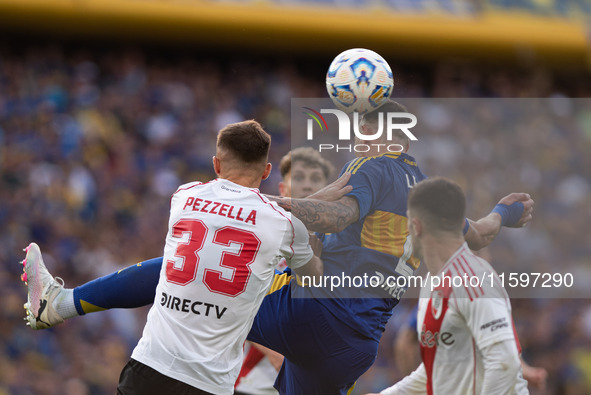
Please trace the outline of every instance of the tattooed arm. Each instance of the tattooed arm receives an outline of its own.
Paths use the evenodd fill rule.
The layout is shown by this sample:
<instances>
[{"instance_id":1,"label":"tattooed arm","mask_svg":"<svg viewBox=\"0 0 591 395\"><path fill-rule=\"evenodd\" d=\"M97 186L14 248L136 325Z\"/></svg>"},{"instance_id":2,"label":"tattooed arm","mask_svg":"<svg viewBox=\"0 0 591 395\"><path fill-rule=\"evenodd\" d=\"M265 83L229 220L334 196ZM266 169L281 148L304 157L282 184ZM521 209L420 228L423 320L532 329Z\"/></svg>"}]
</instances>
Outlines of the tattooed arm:
<instances>
[{"instance_id":1,"label":"tattooed arm","mask_svg":"<svg viewBox=\"0 0 591 395\"><path fill-rule=\"evenodd\" d=\"M314 199L296 199L271 196L266 196L270 199L277 202L279 206L292 213L303 222L310 231L325 233L334 233L339 232L359 219L359 206L356 198L345 196L335 201L326 201Z\"/></svg>"}]
</instances>

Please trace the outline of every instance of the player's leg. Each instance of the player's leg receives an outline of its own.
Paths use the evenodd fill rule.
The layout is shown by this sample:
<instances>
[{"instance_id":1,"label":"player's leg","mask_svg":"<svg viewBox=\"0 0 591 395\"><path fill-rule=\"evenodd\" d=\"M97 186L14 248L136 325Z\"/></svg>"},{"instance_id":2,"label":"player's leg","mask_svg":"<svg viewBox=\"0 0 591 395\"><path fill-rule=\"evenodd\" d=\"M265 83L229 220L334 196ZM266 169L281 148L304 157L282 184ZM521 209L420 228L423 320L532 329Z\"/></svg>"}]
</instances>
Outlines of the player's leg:
<instances>
[{"instance_id":1,"label":"player's leg","mask_svg":"<svg viewBox=\"0 0 591 395\"><path fill-rule=\"evenodd\" d=\"M276 276L270 293L265 298L251 328L248 339L270 348L284 355L285 360L276 382L276 386L282 394L300 393L324 395L331 394L346 394L360 376L374 363L378 342L361 336L352 329L333 318L327 310L313 299L291 298L291 286L287 285L276 287L277 280L282 278Z\"/></svg>"},{"instance_id":2,"label":"player's leg","mask_svg":"<svg viewBox=\"0 0 591 395\"><path fill-rule=\"evenodd\" d=\"M280 394L296 394L303 393L313 395L349 395L354 388L357 380L375 361L375 355L367 355L367 353L347 349L344 353L335 353L335 357L325 360L319 360L315 363L311 363L312 359L306 364L298 364L286 359L278 375L275 385Z\"/></svg>"},{"instance_id":3,"label":"player's leg","mask_svg":"<svg viewBox=\"0 0 591 395\"><path fill-rule=\"evenodd\" d=\"M281 394L303 393L313 395L344 395L349 394L358 378L374 363L377 352L377 342L370 339L362 339L344 324L336 331L333 323L325 314L331 314L315 309L321 305L311 300L308 310L311 320L296 326L290 336L294 349L293 355L286 357L281 370L278 375L275 386Z\"/></svg>"},{"instance_id":4,"label":"player's leg","mask_svg":"<svg viewBox=\"0 0 591 395\"><path fill-rule=\"evenodd\" d=\"M158 284L162 262L162 257L158 257L136 264L91 281L73 289L74 304L79 315L114 308L134 308L148 305L154 302L156 288Z\"/></svg>"},{"instance_id":5,"label":"player's leg","mask_svg":"<svg viewBox=\"0 0 591 395\"><path fill-rule=\"evenodd\" d=\"M137 264L103 277L99 278L73 289L67 289L63 287L63 281L58 277L54 278L48 271L43 261L40 249L37 244L31 243L27 249L26 257L23 262L24 268L22 279L28 286L28 299L25 305L27 312L26 320L32 329L44 329L58 324L71 317L97 311L113 308L130 308L139 307L153 303L156 288L159 278L159 274L163 258L157 258Z\"/></svg>"}]
</instances>

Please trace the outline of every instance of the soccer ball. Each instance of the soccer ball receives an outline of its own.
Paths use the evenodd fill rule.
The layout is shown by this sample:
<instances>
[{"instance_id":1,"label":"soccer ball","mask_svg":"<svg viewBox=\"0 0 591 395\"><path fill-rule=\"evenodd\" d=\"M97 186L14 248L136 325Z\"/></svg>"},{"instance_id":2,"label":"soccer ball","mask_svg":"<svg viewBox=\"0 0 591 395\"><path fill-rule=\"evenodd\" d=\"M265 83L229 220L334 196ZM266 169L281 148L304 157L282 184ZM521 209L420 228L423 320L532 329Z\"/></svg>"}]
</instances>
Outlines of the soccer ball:
<instances>
[{"instance_id":1,"label":"soccer ball","mask_svg":"<svg viewBox=\"0 0 591 395\"><path fill-rule=\"evenodd\" d=\"M378 108L390 97L394 85L392 71L387 62L376 52L366 49L357 48L345 51L338 55L332 62L328 70L326 78L327 92L337 108L348 113L355 112L362 114Z\"/></svg>"}]
</instances>

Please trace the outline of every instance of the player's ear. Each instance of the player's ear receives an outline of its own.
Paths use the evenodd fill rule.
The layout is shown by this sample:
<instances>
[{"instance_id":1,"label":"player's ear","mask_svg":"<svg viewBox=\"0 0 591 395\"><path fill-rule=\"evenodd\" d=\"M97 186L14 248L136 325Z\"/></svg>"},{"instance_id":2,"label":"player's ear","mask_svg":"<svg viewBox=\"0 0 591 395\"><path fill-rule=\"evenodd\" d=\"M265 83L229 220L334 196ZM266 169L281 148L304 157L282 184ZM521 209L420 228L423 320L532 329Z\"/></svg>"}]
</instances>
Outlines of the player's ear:
<instances>
[{"instance_id":1,"label":"player's ear","mask_svg":"<svg viewBox=\"0 0 591 395\"><path fill-rule=\"evenodd\" d=\"M265 168L264 172L262 176L262 180L264 180L268 178L271 172L272 167L271 163L267 163L265 167Z\"/></svg>"},{"instance_id":2,"label":"player's ear","mask_svg":"<svg viewBox=\"0 0 591 395\"><path fill-rule=\"evenodd\" d=\"M285 182L281 181L278 186L279 190L280 197L281 196L287 196L286 194L287 190L287 186Z\"/></svg>"},{"instance_id":3,"label":"player's ear","mask_svg":"<svg viewBox=\"0 0 591 395\"><path fill-rule=\"evenodd\" d=\"M414 217L411 219L412 223L412 231L414 231L414 235L417 236L417 237L422 235L422 222L416 217Z\"/></svg>"},{"instance_id":4,"label":"player's ear","mask_svg":"<svg viewBox=\"0 0 591 395\"><path fill-rule=\"evenodd\" d=\"M404 148L403 152L405 153L408 152L410 145L410 137L409 139L406 135L405 144L403 144Z\"/></svg>"},{"instance_id":5,"label":"player's ear","mask_svg":"<svg viewBox=\"0 0 591 395\"><path fill-rule=\"evenodd\" d=\"M367 133L369 129L365 121L364 122L363 118L359 125L360 129L362 133L363 134L367 134Z\"/></svg>"},{"instance_id":6,"label":"player's ear","mask_svg":"<svg viewBox=\"0 0 591 395\"><path fill-rule=\"evenodd\" d=\"M410 235L415 236L419 236L422 232L422 224L415 215L414 216L408 208L406 213L407 219L407 229Z\"/></svg>"},{"instance_id":7,"label":"player's ear","mask_svg":"<svg viewBox=\"0 0 591 395\"><path fill-rule=\"evenodd\" d=\"M220 175L221 167L219 158L218 158L215 156L213 156L212 159L213 167L216 174L217 175L219 176Z\"/></svg>"}]
</instances>

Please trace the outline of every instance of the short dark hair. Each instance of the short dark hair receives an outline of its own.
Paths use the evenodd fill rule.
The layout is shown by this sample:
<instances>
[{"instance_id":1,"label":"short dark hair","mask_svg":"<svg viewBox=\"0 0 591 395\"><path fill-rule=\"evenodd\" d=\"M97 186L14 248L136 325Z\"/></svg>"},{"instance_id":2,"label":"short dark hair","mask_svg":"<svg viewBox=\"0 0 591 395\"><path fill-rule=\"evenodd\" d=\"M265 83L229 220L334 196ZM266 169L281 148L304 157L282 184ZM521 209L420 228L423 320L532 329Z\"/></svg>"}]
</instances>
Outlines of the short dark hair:
<instances>
[{"instance_id":1,"label":"short dark hair","mask_svg":"<svg viewBox=\"0 0 591 395\"><path fill-rule=\"evenodd\" d=\"M334 168L330 162L321 156L319 152L310 147L299 147L287 153L280 161L280 171L283 178L291 171L292 163L299 161L303 162L308 166L321 168L326 179L328 180L334 169Z\"/></svg>"},{"instance_id":2,"label":"short dark hair","mask_svg":"<svg viewBox=\"0 0 591 395\"><path fill-rule=\"evenodd\" d=\"M367 123L374 125L379 124L379 117L381 113L398 112L408 112L407 108L403 105L393 100L389 99L386 102L375 110L364 115L362 119ZM392 131L393 135L401 141L406 143L407 146L410 142L410 139L405 133L398 129ZM393 118L393 122L401 124L405 124L409 122L408 118Z\"/></svg>"},{"instance_id":3,"label":"short dark hair","mask_svg":"<svg viewBox=\"0 0 591 395\"><path fill-rule=\"evenodd\" d=\"M393 100L389 99L385 103L376 109L370 112L363 115L364 122L373 123L378 123L378 118L380 113L395 112L408 112L407 108L403 105Z\"/></svg>"},{"instance_id":4,"label":"short dark hair","mask_svg":"<svg viewBox=\"0 0 591 395\"><path fill-rule=\"evenodd\" d=\"M271 141L271 137L262 127L259 123L253 120L246 121L230 124L225 127L218 133L217 142L218 149L226 150L235 158L247 164L267 161Z\"/></svg>"},{"instance_id":5,"label":"short dark hair","mask_svg":"<svg viewBox=\"0 0 591 395\"><path fill-rule=\"evenodd\" d=\"M434 230L455 231L461 231L465 218L465 207L466 205L465 196L459 185L453 181L442 177L435 177L417 183L412 189L408 198L408 208L424 219L429 227Z\"/></svg>"}]
</instances>

